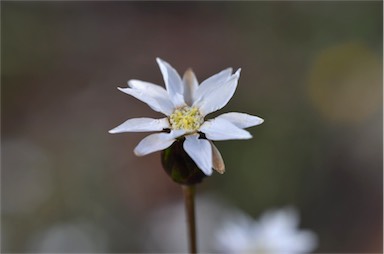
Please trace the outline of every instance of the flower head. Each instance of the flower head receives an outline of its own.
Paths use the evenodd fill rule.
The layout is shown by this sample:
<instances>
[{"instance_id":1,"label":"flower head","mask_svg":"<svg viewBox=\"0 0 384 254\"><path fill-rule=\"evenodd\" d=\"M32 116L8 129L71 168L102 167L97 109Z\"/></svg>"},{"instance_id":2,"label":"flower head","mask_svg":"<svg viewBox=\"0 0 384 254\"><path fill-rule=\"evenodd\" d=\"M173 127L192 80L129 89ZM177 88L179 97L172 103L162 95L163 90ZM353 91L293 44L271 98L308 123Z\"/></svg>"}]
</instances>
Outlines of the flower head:
<instances>
[{"instance_id":1,"label":"flower head","mask_svg":"<svg viewBox=\"0 0 384 254\"><path fill-rule=\"evenodd\" d=\"M204 81L199 85L195 75L191 69L187 70L182 79L172 66L158 57L157 62L162 73L166 89L162 87L148 82L136 80L129 80L127 88L118 88L119 90L144 102L154 110L167 116L161 119L145 118L136 118L130 119L113 129L109 133L158 131L158 133L152 134L144 138L133 151L138 157L169 148L178 138L185 137L183 147L185 151L205 175L212 175L212 167L220 173L224 173L224 164L219 151L211 141L238 139L248 139L252 137L250 133L243 129L261 124L264 119L244 113L226 113L210 120L204 120L207 115L224 107L228 102L235 92L240 74L240 68L233 75L232 68L226 69Z\"/></svg>"},{"instance_id":2,"label":"flower head","mask_svg":"<svg viewBox=\"0 0 384 254\"><path fill-rule=\"evenodd\" d=\"M308 230L298 230L299 218L298 212L294 208L290 207L281 210L269 211L263 214L260 219L256 221L241 213L240 213L222 226L216 233L217 244L217 249L221 250L226 253L285 254L302 254L312 252L317 246L317 236L312 232Z\"/></svg>"}]
</instances>

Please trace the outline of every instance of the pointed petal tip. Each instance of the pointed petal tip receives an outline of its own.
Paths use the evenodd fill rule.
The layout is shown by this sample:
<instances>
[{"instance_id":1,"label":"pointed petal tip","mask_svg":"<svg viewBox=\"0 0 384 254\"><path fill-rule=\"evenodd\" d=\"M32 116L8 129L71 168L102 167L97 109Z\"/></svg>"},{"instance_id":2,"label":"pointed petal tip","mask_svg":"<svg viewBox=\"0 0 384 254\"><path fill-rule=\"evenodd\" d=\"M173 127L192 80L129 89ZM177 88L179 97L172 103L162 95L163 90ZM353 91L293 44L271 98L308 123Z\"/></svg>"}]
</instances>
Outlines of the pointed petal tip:
<instances>
[{"instance_id":1,"label":"pointed petal tip","mask_svg":"<svg viewBox=\"0 0 384 254\"><path fill-rule=\"evenodd\" d=\"M108 133L113 134L115 134L124 132L123 130L122 132L120 128L120 131L118 127L120 126L116 127L108 131Z\"/></svg>"},{"instance_id":2,"label":"pointed petal tip","mask_svg":"<svg viewBox=\"0 0 384 254\"><path fill-rule=\"evenodd\" d=\"M156 61L157 63L160 68L161 71L162 68L166 68L166 66L164 66L168 63L162 59L158 57L157 56Z\"/></svg>"},{"instance_id":3,"label":"pointed petal tip","mask_svg":"<svg viewBox=\"0 0 384 254\"><path fill-rule=\"evenodd\" d=\"M189 78L193 75L195 75L192 68L189 67L184 73L183 78L189 77L187 78Z\"/></svg>"},{"instance_id":4,"label":"pointed petal tip","mask_svg":"<svg viewBox=\"0 0 384 254\"><path fill-rule=\"evenodd\" d=\"M128 89L126 88L117 87L117 88L119 91L124 92L125 89Z\"/></svg>"},{"instance_id":5,"label":"pointed petal tip","mask_svg":"<svg viewBox=\"0 0 384 254\"><path fill-rule=\"evenodd\" d=\"M139 153L136 149L136 147L133 152L135 156L140 157L144 156L144 154Z\"/></svg>"},{"instance_id":6,"label":"pointed petal tip","mask_svg":"<svg viewBox=\"0 0 384 254\"><path fill-rule=\"evenodd\" d=\"M108 133L113 134L122 133L126 131L119 130L116 126L116 128L114 128L108 131Z\"/></svg>"},{"instance_id":7,"label":"pointed petal tip","mask_svg":"<svg viewBox=\"0 0 384 254\"><path fill-rule=\"evenodd\" d=\"M254 115L255 121L254 119L254 124L251 126L250 127L259 125L263 123L264 121L265 120L259 117L255 116Z\"/></svg>"},{"instance_id":8,"label":"pointed petal tip","mask_svg":"<svg viewBox=\"0 0 384 254\"><path fill-rule=\"evenodd\" d=\"M253 116L254 118L252 125L248 127L256 126L262 124L264 121L265 120L261 118L256 116ZM248 128L247 126L246 128Z\"/></svg>"},{"instance_id":9,"label":"pointed petal tip","mask_svg":"<svg viewBox=\"0 0 384 254\"><path fill-rule=\"evenodd\" d=\"M243 139L246 139L244 140L248 139L252 139L253 137L253 136L249 131L242 129L248 133L246 134L245 134Z\"/></svg>"},{"instance_id":10,"label":"pointed petal tip","mask_svg":"<svg viewBox=\"0 0 384 254\"><path fill-rule=\"evenodd\" d=\"M224 174L225 173L225 169L221 170L223 171L216 171L219 172L220 174Z\"/></svg>"},{"instance_id":11,"label":"pointed petal tip","mask_svg":"<svg viewBox=\"0 0 384 254\"><path fill-rule=\"evenodd\" d=\"M214 165L213 169L220 174L224 174L225 172L225 166L223 162L222 165Z\"/></svg>"},{"instance_id":12,"label":"pointed petal tip","mask_svg":"<svg viewBox=\"0 0 384 254\"><path fill-rule=\"evenodd\" d=\"M212 168L209 170L207 170L203 171L204 174L208 176L211 176L213 172L212 169Z\"/></svg>"},{"instance_id":13,"label":"pointed petal tip","mask_svg":"<svg viewBox=\"0 0 384 254\"><path fill-rule=\"evenodd\" d=\"M184 72L183 76L183 80L187 80L191 82L192 83L195 79L196 81L196 77L195 74L192 69L193 68L189 68Z\"/></svg>"},{"instance_id":14,"label":"pointed petal tip","mask_svg":"<svg viewBox=\"0 0 384 254\"><path fill-rule=\"evenodd\" d=\"M201 168L199 167L202 172L207 176L211 176L213 172L212 166L211 168L209 168L205 167L207 168Z\"/></svg>"},{"instance_id":15,"label":"pointed petal tip","mask_svg":"<svg viewBox=\"0 0 384 254\"><path fill-rule=\"evenodd\" d=\"M225 168L221 169L218 169L214 168L216 172L218 172L220 174L224 174L225 172Z\"/></svg>"},{"instance_id":16,"label":"pointed petal tip","mask_svg":"<svg viewBox=\"0 0 384 254\"><path fill-rule=\"evenodd\" d=\"M140 151L140 142L134 149L133 151L134 155L138 157L142 157L148 154L152 153L152 151L150 152L146 152Z\"/></svg>"},{"instance_id":17,"label":"pointed petal tip","mask_svg":"<svg viewBox=\"0 0 384 254\"><path fill-rule=\"evenodd\" d=\"M165 61L159 57L156 57L156 61L159 65L164 63Z\"/></svg>"}]
</instances>

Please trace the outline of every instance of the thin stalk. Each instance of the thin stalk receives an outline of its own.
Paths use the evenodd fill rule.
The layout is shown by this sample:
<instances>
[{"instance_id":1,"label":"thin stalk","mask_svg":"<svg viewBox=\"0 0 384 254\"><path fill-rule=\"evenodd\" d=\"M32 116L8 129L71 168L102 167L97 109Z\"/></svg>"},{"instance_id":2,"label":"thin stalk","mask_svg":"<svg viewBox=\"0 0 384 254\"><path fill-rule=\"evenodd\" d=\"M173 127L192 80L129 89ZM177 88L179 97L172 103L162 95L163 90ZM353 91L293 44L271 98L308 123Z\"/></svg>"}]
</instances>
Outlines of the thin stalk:
<instances>
[{"instance_id":1,"label":"thin stalk","mask_svg":"<svg viewBox=\"0 0 384 254\"><path fill-rule=\"evenodd\" d=\"M197 253L196 229L195 214L195 186L191 185L182 185L185 203L185 207L187 220L189 249L189 253Z\"/></svg>"}]
</instances>

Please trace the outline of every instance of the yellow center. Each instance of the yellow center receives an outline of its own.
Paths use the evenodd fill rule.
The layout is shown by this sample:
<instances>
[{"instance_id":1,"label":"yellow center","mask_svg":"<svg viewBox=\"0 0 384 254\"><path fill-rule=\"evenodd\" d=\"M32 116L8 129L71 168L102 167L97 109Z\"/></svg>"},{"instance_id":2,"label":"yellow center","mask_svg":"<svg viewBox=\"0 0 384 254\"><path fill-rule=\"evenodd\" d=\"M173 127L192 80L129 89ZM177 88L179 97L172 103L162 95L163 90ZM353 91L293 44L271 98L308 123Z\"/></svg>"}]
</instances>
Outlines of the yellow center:
<instances>
[{"instance_id":1,"label":"yellow center","mask_svg":"<svg viewBox=\"0 0 384 254\"><path fill-rule=\"evenodd\" d=\"M169 119L172 129L177 130L183 129L189 132L192 132L198 130L201 125L204 121L203 117L200 112L198 108L185 106L181 108L177 109L170 115Z\"/></svg>"}]
</instances>

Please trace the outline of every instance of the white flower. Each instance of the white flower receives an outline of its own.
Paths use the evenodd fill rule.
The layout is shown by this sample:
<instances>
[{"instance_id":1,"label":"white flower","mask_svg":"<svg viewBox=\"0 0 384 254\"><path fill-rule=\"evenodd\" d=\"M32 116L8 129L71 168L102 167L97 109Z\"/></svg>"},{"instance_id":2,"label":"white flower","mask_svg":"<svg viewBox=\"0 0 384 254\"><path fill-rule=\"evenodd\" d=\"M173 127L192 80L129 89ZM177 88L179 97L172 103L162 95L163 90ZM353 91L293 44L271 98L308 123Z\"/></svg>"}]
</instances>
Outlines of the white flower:
<instances>
[{"instance_id":1,"label":"white flower","mask_svg":"<svg viewBox=\"0 0 384 254\"><path fill-rule=\"evenodd\" d=\"M143 139L136 147L134 152L137 156L141 156L168 148L177 138L185 136L184 149L202 171L207 175L212 175L212 167L220 173L224 173L224 164L219 151L210 140L248 139L252 137L250 133L243 129L261 124L263 119L243 113L225 113L213 119L205 121L207 115L224 107L233 95L236 89L240 73L240 68L232 75L232 68L226 69L199 84L192 70L187 70L182 79L176 70L166 62L157 57L157 62L162 73L166 89L152 83L136 80L128 80L128 88L117 88L122 91L148 104L154 110L163 114L167 117L161 119L143 118L136 118L130 119L108 132L112 133L160 131L160 133L151 134ZM205 138L200 137L203 132ZM163 130L170 130L168 133Z\"/></svg>"},{"instance_id":2,"label":"white flower","mask_svg":"<svg viewBox=\"0 0 384 254\"><path fill-rule=\"evenodd\" d=\"M296 210L292 208L288 208L278 211L270 211L263 214L258 222L242 214L240 214L230 221L228 221L218 230L216 235L217 243L217 249L227 253L284 254L296 254L311 253L317 246L317 236L311 231L298 229L299 221L299 216Z\"/></svg>"}]
</instances>

